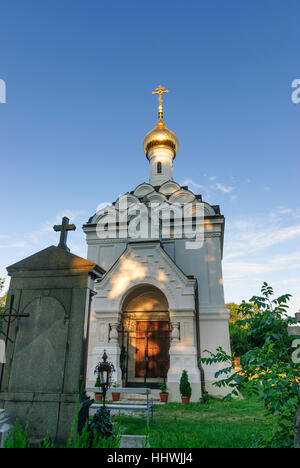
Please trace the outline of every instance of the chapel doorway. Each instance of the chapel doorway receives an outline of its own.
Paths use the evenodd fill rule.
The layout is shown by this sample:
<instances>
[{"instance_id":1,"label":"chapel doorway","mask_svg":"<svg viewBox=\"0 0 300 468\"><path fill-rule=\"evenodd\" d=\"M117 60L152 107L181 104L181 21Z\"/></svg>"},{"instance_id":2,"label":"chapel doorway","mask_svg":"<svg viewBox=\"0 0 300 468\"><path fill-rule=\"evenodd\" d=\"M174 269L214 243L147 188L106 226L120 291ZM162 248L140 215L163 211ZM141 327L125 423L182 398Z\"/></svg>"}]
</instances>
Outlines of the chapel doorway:
<instances>
[{"instance_id":1,"label":"chapel doorway","mask_svg":"<svg viewBox=\"0 0 300 468\"><path fill-rule=\"evenodd\" d=\"M137 321L136 326L136 344L135 367L135 371L136 377L156 378L165 377L169 366L169 353L170 341L169 326L168 322L154 321Z\"/></svg>"},{"instance_id":2,"label":"chapel doorway","mask_svg":"<svg viewBox=\"0 0 300 468\"><path fill-rule=\"evenodd\" d=\"M122 333L120 334L121 360L121 367L123 378L123 385L128 386L143 386L145 385L156 388L158 386L159 378L166 378L169 366L170 330L169 308L167 300L164 294L156 287L149 285L141 285L128 293L123 303L122 312Z\"/></svg>"}]
</instances>

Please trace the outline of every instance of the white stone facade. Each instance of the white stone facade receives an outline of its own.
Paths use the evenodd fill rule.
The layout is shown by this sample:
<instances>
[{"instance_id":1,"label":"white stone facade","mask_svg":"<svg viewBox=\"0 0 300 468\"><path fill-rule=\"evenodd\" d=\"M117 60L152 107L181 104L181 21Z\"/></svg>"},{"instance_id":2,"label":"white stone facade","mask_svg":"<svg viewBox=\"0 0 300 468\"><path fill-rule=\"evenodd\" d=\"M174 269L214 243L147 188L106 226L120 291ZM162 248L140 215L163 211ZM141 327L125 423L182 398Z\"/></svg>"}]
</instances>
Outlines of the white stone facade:
<instances>
[{"instance_id":1,"label":"white stone facade","mask_svg":"<svg viewBox=\"0 0 300 468\"><path fill-rule=\"evenodd\" d=\"M203 391L218 394L218 390L212 386L218 366L203 367L199 366L199 358L205 350L215 351L220 345L230 355L229 314L224 302L222 270L222 256L224 232L224 218L220 213L219 206L212 206L202 201L202 197L173 181L173 163L178 147L177 136L164 125L161 94L167 92L159 86L156 93L160 95L159 118L157 126L147 134L144 140L144 149L149 162L149 183L141 183L133 191L122 196L111 206L103 209L92 216L84 227L88 246L88 258L106 270L104 277L96 284L90 331L88 373L88 382L91 387L95 381L93 370L105 350L116 368L115 380L124 384L124 367L126 378L125 384L141 382L146 374L149 382L157 382L159 376L166 376L170 401L180 401L179 382L183 370L187 370L192 389L192 401L198 401ZM189 237L194 231L198 234L196 240ZM197 223L200 212L201 222Z\"/></svg>"},{"instance_id":2,"label":"white stone facade","mask_svg":"<svg viewBox=\"0 0 300 468\"><path fill-rule=\"evenodd\" d=\"M123 304L129 294L137 287L155 287L165 295L168 306L168 319L170 326L170 347L169 351L170 365L167 377L167 383L171 401L179 401L179 381L183 369L187 370L193 391L191 400L198 401L203 389L215 394L220 393L212 385L217 366L204 367L205 382L201 382L201 374L198 364L198 357L207 349L214 352L220 345L230 354L230 345L228 324L229 314L224 302L221 259L223 242L224 218L219 213L218 208L204 203L204 237L202 247L197 249L187 249L187 238L176 239L172 233L168 238L164 238L160 230L160 239L131 239L122 235L125 225L114 226L106 239L99 238L97 232L97 223L107 216L105 210L95 214L84 227L88 245L88 259L94 261L107 271L103 279L95 287L97 294L94 299L90 332L90 340L88 380L91 386L94 382L93 370L106 348L109 359L115 364L117 372L114 378L121 384L120 355L121 351L119 331L122 327L123 313ZM153 201L161 203L200 203L192 192L169 180L157 190L151 184L143 183L128 195L129 206L141 202L147 206ZM149 320L149 316L139 316L139 320ZM121 206L120 199L115 204L116 209ZM152 318L157 318L153 309Z\"/></svg>"}]
</instances>

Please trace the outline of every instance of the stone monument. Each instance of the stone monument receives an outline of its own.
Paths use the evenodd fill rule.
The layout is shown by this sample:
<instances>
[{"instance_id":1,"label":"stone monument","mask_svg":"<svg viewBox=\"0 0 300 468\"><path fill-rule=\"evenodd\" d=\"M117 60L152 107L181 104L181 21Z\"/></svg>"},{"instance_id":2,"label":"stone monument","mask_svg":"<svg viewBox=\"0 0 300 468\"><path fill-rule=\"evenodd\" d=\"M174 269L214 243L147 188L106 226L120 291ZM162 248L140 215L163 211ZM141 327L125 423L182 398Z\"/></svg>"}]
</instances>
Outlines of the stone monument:
<instances>
[{"instance_id":1,"label":"stone monument","mask_svg":"<svg viewBox=\"0 0 300 468\"><path fill-rule=\"evenodd\" d=\"M59 247L51 246L7 268L11 280L8 295L8 304L14 296L14 319L4 325L3 331L8 337L4 370L0 383L0 408L5 408L12 424L17 419L24 426L28 423L28 435L34 442L44 438L47 431L57 444L63 445L69 437L71 427L79 403L81 412L88 408L90 400L81 398L81 390L85 383L90 310L94 280L102 277L104 271L94 263L70 253L66 245L67 230L75 230L75 225L68 225L68 218L64 218L61 226L54 226L55 231L61 231ZM19 315L25 317L20 320Z\"/></svg>"},{"instance_id":2,"label":"stone monument","mask_svg":"<svg viewBox=\"0 0 300 468\"><path fill-rule=\"evenodd\" d=\"M298 395L299 401L299 405L295 415L294 424L295 431L294 432L294 447L296 448L300 448L300 390L299 388ZM300 325L298 326L289 327L289 335L292 336L296 336L300 337ZM300 312L299 312L295 314L296 321L300 324Z\"/></svg>"}]
</instances>

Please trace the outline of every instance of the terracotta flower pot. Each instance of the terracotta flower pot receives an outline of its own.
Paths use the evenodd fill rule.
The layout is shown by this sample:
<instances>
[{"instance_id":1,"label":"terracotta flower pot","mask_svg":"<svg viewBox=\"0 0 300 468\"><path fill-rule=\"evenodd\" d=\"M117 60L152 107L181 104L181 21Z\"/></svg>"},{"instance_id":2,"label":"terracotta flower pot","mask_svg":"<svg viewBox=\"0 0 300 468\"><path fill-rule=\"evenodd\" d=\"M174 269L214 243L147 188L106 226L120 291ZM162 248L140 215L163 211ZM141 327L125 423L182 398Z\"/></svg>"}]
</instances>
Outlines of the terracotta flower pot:
<instances>
[{"instance_id":1,"label":"terracotta flower pot","mask_svg":"<svg viewBox=\"0 0 300 468\"><path fill-rule=\"evenodd\" d=\"M120 397L120 393L116 393L112 392L112 395L113 401L117 402L115 401L119 401Z\"/></svg>"},{"instance_id":2,"label":"terracotta flower pot","mask_svg":"<svg viewBox=\"0 0 300 468\"><path fill-rule=\"evenodd\" d=\"M182 402L182 403L186 405L190 403L190 398L185 396L181 396Z\"/></svg>"},{"instance_id":3,"label":"terracotta flower pot","mask_svg":"<svg viewBox=\"0 0 300 468\"><path fill-rule=\"evenodd\" d=\"M166 403L168 402L168 392L161 392L160 394L160 398L161 402Z\"/></svg>"},{"instance_id":4,"label":"terracotta flower pot","mask_svg":"<svg viewBox=\"0 0 300 468\"><path fill-rule=\"evenodd\" d=\"M103 398L103 395L100 393L96 394L95 395L95 399L97 402L101 402Z\"/></svg>"}]
</instances>

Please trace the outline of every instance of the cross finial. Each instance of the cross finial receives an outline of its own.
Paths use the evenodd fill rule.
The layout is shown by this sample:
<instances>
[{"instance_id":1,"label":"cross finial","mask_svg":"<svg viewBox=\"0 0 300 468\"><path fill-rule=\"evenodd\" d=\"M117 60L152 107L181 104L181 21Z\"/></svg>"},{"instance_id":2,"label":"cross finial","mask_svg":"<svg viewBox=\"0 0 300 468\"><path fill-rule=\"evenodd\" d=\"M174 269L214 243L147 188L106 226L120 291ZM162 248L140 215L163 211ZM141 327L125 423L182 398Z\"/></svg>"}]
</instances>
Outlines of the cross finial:
<instances>
[{"instance_id":1,"label":"cross finial","mask_svg":"<svg viewBox=\"0 0 300 468\"><path fill-rule=\"evenodd\" d=\"M170 92L163 87L164 86L159 85L154 92L153 90L152 93L153 95L158 94L159 104L158 112L159 120L161 120L163 119L163 115L162 98L162 94Z\"/></svg>"},{"instance_id":2,"label":"cross finial","mask_svg":"<svg viewBox=\"0 0 300 468\"><path fill-rule=\"evenodd\" d=\"M67 235L69 230L75 231L77 227L73 224L68 224L69 222L69 218L63 216L62 220L62 224L60 225L54 225L53 227L54 231L62 233L60 235L60 240L58 246L59 247L69 252L70 250L67 246L66 241L67 243Z\"/></svg>"}]
</instances>

